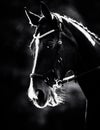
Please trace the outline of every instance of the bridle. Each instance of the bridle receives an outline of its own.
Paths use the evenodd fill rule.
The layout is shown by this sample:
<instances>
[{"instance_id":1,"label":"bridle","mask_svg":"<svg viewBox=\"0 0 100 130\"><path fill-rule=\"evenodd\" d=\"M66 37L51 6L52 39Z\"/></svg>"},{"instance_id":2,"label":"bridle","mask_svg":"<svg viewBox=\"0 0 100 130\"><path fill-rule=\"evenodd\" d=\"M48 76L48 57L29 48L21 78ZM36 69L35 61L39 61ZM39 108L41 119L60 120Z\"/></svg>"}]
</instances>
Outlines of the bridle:
<instances>
[{"instance_id":1,"label":"bridle","mask_svg":"<svg viewBox=\"0 0 100 130\"><path fill-rule=\"evenodd\" d=\"M38 39L38 41L42 39L43 38L44 38L49 35L53 34L55 32L59 32L58 37L57 45L60 46L61 48L62 43L61 36L63 32L62 29L62 25L60 24L63 24L59 21L58 23L58 19L56 15L55 14L55 18L57 19L57 29L53 29L37 37L36 35L35 37L36 31L34 35L33 34L33 39ZM45 73L41 74L36 73L32 73L31 72L30 77L38 77L43 78L46 83L47 81L48 83L49 79L48 75L52 74L55 75L55 70L56 68L55 67L49 70ZM58 56L56 57L58 57L57 61L60 62L61 62L62 58ZM59 47L57 49L57 54L59 51Z\"/></svg>"},{"instance_id":2,"label":"bridle","mask_svg":"<svg viewBox=\"0 0 100 130\"><path fill-rule=\"evenodd\" d=\"M98 66L94 68L89 70L89 71L84 72L78 75L73 74L69 76L65 77L61 80L62 79L56 79L56 83L54 84L56 84L60 85L58 84L62 85L67 82L73 80L75 80L88 74L89 73L93 72L100 69L100 66ZM46 83L49 78L48 79L48 75L56 73L55 72L55 68L53 68L49 70L45 73L41 74L35 73L31 73L30 75L31 79L33 77L38 77L43 78ZM38 40L39 40L55 32L57 30L53 29L49 31L39 36L38 35ZM61 47L62 43L61 39L61 35L63 32L61 26L61 21L58 25L60 26L58 26L59 28L59 34L58 45L60 45ZM33 39L37 39L37 35L36 37L34 33L33 38Z\"/></svg>"},{"instance_id":3,"label":"bridle","mask_svg":"<svg viewBox=\"0 0 100 130\"><path fill-rule=\"evenodd\" d=\"M49 70L45 73L41 74L36 73L32 73L31 72L30 77L38 77L43 78L46 83L49 79L49 75L52 74L54 75L55 71L55 68L53 68ZM40 36L38 36L38 40L39 40L57 31L53 29L45 33ZM61 36L61 32L60 30L59 37L59 38L57 42L59 43L57 43L60 47L62 45ZM34 34L33 38L36 39L37 38ZM57 53L59 50L60 49L57 49ZM57 58L57 60L58 60L58 59ZM60 63L60 60L59 61Z\"/></svg>"}]
</instances>

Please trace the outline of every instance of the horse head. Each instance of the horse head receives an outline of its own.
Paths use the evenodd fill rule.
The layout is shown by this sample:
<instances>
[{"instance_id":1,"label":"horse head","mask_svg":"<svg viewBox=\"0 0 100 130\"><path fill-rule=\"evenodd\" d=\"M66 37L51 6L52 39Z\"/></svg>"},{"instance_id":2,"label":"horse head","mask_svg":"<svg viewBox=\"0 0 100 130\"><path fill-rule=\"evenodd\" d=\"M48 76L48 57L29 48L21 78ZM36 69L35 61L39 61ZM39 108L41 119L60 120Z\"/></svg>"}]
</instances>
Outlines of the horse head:
<instances>
[{"instance_id":1,"label":"horse head","mask_svg":"<svg viewBox=\"0 0 100 130\"><path fill-rule=\"evenodd\" d=\"M30 44L30 48L32 52L33 58L33 67L32 72L30 76L30 85L28 91L28 95L29 97L37 107L42 108L43 108L48 105L51 106L55 106L64 101L64 97L62 96L64 91L62 87L63 85L57 81L62 81L62 79L66 76L74 75L76 67L77 67L77 54L78 54L76 41L73 36L70 30L66 26L64 23L64 19L57 14L58 13L53 13L49 11L48 7L42 2L41 3L41 12L42 16L39 16L33 13L26 9L25 10L27 16L31 25L31 26L35 26L35 32L33 36L33 38Z\"/></svg>"}]
</instances>

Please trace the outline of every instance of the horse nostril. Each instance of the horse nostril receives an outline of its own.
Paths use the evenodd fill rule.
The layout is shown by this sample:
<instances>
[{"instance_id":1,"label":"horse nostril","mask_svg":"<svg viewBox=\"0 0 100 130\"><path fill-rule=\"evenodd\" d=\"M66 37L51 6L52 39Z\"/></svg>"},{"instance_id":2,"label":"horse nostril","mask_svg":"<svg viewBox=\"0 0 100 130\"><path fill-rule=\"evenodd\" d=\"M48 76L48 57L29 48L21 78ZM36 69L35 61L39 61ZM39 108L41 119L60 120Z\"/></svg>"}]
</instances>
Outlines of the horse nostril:
<instances>
[{"instance_id":1,"label":"horse nostril","mask_svg":"<svg viewBox=\"0 0 100 130\"><path fill-rule=\"evenodd\" d=\"M36 101L37 101L38 105L43 106L45 104L46 100L45 95L43 91L39 89L37 89L36 92L36 94L38 98Z\"/></svg>"}]
</instances>

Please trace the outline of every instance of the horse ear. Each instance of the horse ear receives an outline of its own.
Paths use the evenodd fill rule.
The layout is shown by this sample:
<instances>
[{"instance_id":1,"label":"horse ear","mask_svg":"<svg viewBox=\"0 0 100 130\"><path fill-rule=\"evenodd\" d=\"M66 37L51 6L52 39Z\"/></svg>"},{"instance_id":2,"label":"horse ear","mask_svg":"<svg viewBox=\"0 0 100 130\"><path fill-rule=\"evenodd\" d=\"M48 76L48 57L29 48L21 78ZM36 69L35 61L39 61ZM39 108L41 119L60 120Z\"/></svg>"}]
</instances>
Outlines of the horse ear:
<instances>
[{"instance_id":1,"label":"horse ear","mask_svg":"<svg viewBox=\"0 0 100 130\"><path fill-rule=\"evenodd\" d=\"M52 20L52 17L48 7L47 6L42 0L41 2L41 12L48 20Z\"/></svg>"},{"instance_id":2,"label":"horse ear","mask_svg":"<svg viewBox=\"0 0 100 130\"><path fill-rule=\"evenodd\" d=\"M32 26L37 26L38 24L38 22L40 18L41 17L35 14L30 11L25 7L25 12L28 19L29 20L29 24Z\"/></svg>"}]
</instances>

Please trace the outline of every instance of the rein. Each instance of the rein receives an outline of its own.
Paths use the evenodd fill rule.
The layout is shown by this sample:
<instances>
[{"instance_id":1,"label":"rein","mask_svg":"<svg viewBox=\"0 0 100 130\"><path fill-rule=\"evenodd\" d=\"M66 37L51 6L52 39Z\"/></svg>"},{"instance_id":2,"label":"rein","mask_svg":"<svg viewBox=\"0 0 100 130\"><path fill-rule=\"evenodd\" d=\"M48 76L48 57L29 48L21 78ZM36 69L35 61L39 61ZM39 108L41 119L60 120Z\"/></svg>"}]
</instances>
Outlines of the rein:
<instances>
[{"instance_id":1,"label":"rein","mask_svg":"<svg viewBox=\"0 0 100 130\"><path fill-rule=\"evenodd\" d=\"M80 78L90 73L95 72L95 71L100 70L100 66L98 66L88 71L82 73L78 75L74 75L74 74L70 76L68 76L62 79L63 80L58 80L58 84L63 84L69 81L75 80Z\"/></svg>"}]
</instances>

